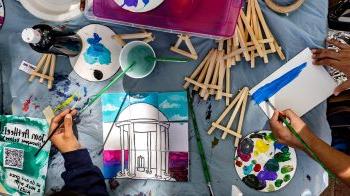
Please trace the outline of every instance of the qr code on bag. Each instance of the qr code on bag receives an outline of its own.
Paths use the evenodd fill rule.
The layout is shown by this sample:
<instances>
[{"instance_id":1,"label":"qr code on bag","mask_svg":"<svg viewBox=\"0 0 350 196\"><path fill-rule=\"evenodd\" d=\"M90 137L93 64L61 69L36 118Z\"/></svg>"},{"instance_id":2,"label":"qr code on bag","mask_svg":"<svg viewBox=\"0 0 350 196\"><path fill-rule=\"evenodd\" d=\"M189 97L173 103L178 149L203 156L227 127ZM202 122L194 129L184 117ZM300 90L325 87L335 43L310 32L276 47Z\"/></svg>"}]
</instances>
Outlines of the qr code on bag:
<instances>
[{"instance_id":1,"label":"qr code on bag","mask_svg":"<svg viewBox=\"0 0 350 196\"><path fill-rule=\"evenodd\" d=\"M23 170L24 154L24 150L22 149L18 149L14 148L4 147L3 156L3 163L4 167L19 169Z\"/></svg>"}]
</instances>

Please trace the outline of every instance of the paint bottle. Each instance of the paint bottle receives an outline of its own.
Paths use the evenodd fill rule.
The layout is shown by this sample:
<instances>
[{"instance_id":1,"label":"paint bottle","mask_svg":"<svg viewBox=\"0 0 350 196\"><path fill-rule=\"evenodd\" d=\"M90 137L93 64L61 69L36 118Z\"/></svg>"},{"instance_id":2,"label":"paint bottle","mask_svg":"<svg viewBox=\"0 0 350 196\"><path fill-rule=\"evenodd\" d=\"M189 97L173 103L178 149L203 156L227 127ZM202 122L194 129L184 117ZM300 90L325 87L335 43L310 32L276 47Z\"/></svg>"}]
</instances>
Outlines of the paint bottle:
<instances>
[{"instance_id":1,"label":"paint bottle","mask_svg":"<svg viewBox=\"0 0 350 196\"><path fill-rule=\"evenodd\" d=\"M23 30L22 34L22 38L25 42L29 44L32 49L40 53L49 53L59 55L73 56L77 56L81 51L82 47L82 43L81 39L78 35L73 32L64 30L44 24L34 25L32 28L27 28Z\"/></svg>"}]
</instances>

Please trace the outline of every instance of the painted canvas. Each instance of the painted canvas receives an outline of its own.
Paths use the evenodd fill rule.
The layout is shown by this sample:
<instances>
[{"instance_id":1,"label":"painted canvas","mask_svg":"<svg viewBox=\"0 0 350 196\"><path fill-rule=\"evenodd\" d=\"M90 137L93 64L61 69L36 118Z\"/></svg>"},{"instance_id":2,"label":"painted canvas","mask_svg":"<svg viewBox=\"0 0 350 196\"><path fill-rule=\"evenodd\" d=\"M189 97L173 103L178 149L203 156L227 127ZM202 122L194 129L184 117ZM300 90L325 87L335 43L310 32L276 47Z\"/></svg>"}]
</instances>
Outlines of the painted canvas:
<instances>
[{"instance_id":1,"label":"painted canvas","mask_svg":"<svg viewBox=\"0 0 350 196\"><path fill-rule=\"evenodd\" d=\"M0 179L0 193L12 195L43 195L44 193L50 147L50 143L49 142L36 157L34 155L47 138L49 127L46 121L47 120L22 117L0 115L0 129L1 127L0 136L0 168L1 172Z\"/></svg>"},{"instance_id":2,"label":"painted canvas","mask_svg":"<svg viewBox=\"0 0 350 196\"><path fill-rule=\"evenodd\" d=\"M114 75L118 71L119 67L119 56L121 51L121 47L115 43L112 37L115 33L109 28L105 26L96 24L91 24L80 29L77 33L82 39L82 50L80 54L76 57L71 57L70 61L76 73L83 78L89 81L103 81L108 79Z\"/></svg>"},{"instance_id":3,"label":"painted canvas","mask_svg":"<svg viewBox=\"0 0 350 196\"><path fill-rule=\"evenodd\" d=\"M292 179L296 171L297 161L295 150L285 145L278 143L274 137L271 131L261 130L263 131L254 132L248 135L240 142L235 154L235 167L239 176L246 185L256 190L264 192L271 192L279 190L288 184Z\"/></svg>"},{"instance_id":4,"label":"painted canvas","mask_svg":"<svg viewBox=\"0 0 350 196\"><path fill-rule=\"evenodd\" d=\"M117 93L103 94L102 99L103 125L103 136L105 141L109 131L111 131L103 151L103 173L106 179L115 177L120 178L147 179L174 181L188 181L189 156L188 143L188 105L186 92L151 92L149 93L137 93L133 94ZM120 108L120 114L116 120L115 118Z\"/></svg>"},{"instance_id":5,"label":"painted canvas","mask_svg":"<svg viewBox=\"0 0 350 196\"><path fill-rule=\"evenodd\" d=\"M312 53L310 49L306 48L296 56L249 91L255 103L259 105L269 118L273 116L273 109L264 101L269 100L278 110L282 111L286 109L293 109L300 117L306 113L326 99L332 94L337 84L336 83L323 66L316 66L312 64Z\"/></svg>"},{"instance_id":6,"label":"painted canvas","mask_svg":"<svg viewBox=\"0 0 350 196\"><path fill-rule=\"evenodd\" d=\"M152 10L159 6L164 0L115 0L116 3L124 9L125 9L132 12L147 12Z\"/></svg>"}]
</instances>

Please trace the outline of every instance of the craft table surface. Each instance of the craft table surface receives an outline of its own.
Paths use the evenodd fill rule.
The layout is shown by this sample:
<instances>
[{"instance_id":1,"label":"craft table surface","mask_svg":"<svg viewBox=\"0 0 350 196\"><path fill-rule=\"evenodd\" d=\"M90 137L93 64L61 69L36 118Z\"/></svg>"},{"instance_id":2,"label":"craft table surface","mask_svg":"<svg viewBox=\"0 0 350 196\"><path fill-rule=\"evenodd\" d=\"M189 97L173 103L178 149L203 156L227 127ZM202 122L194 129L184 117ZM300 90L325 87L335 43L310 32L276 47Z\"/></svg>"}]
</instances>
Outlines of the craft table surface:
<instances>
[{"instance_id":1,"label":"craft table surface","mask_svg":"<svg viewBox=\"0 0 350 196\"><path fill-rule=\"evenodd\" d=\"M57 95L57 91L48 91L47 86L39 83L37 79L31 83L27 82L29 75L17 69L23 59L35 65L41 56L21 40L21 31L25 28L45 21L37 19L25 10L18 1L10 0L5 0L6 16L4 25L0 33L0 52L2 91L3 113L43 118L41 111L49 104L55 105L64 99ZM287 59L290 59L306 47L323 47L327 32L327 19L328 1L319 1L306 1L302 7L288 16L276 14L268 9L263 1L259 1L263 12L272 31L285 52ZM196 95L194 106L213 181L213 189L217 195L231 195L231 184L237 185L245 195L259 195L263 194L248 187L240 180L234 168L234 151L232 138L220 140L218 145L213 148L211 142L215 136L219 139L221 134L218 130L214 135L208 136L207 131L212 121L217 119L225 107L225 101L200 101ZM127 91L174 91L183 90L182 86L184 77L190 75L194 68L215 44L213 40L198 38L191 39L199 55L199 60L187 64L172 63L159 63L151 75L144 79L132 79L127 77L121 82L114 85L110 92ZM120 185L115 191L110 191L111 195L135 195L140 193L155 195L208 195L204 177L191 123L190 124L190 181L186 183L170 182L163 182L151 180L119 180ZM295 176L287 186L279 191L267 194L271 195L319 195L328 184L328 179L323 169L301 151L297 151L298 164ZM102 128L101 105L99 101L92 109L91 114L87 113L82 116L82 121L77 127L79 131L79 140L89 151L94 163L102 168L102 157L97 154L101 147L102 141ZM249 63L242 62L235 66L231 70L232 77L231 90L235 93L244 86L252 87L286 62L280 61L277 55L269 55L269 62L266 66L261 59L257 60L256 69L251 69ZM56 76L57 86L63 85L62 89L70 93L81 92L87 97L96 93L107 82L88 82L79 77L72 69L67 57L57 57L56 75L69 74L69 80ZM331 133L326 118L326 103L322 103L303 117L314 132L329 144L331 140ZM64 183L60 175L64 170L64 163L61 154L57 153L50 159L46 187L46 193L51 193L60 189ZM243 131L243 136L253 131L269 127L267 118L261 109L250 100L248 106ZM152 44L158 56L169 56L173 54L169 49L171 44L175 43L177 36L173 34L154 32L156 39ZM75 30L91 23L82 17L67 23L64 23ZM106 24L119 33L138 31L136 29ZM22 107L26 100L29 100L30 111L24 112ZM206 113L211 104L211 119L206 119Z\"/></svg>"}]
</instances>

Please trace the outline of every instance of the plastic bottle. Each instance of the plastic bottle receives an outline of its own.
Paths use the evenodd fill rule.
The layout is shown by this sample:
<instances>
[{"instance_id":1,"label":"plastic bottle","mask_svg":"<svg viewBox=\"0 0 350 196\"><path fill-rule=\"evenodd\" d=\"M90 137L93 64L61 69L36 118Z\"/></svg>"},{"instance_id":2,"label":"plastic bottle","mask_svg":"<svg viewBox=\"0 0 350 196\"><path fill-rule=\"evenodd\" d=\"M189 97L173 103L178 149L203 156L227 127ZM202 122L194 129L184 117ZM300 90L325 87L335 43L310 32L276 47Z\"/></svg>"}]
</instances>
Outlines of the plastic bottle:
<instances>
[{"instance_id":1,"label":"plastic bottle","mask_svg":"<svg viewBox=\"0 0 350 196\"><path fill-rule=\"evenodd\" d=\"M80 36L73 32L67 31L62 30L45 24L34 25L32 28L27 28L23 30L22 35L22 39L31 46L32 49L40 53L49 53L59 55L73 56L77 56L81 52L82 46L82 42Z\"/></svg>"}]
</instances>

